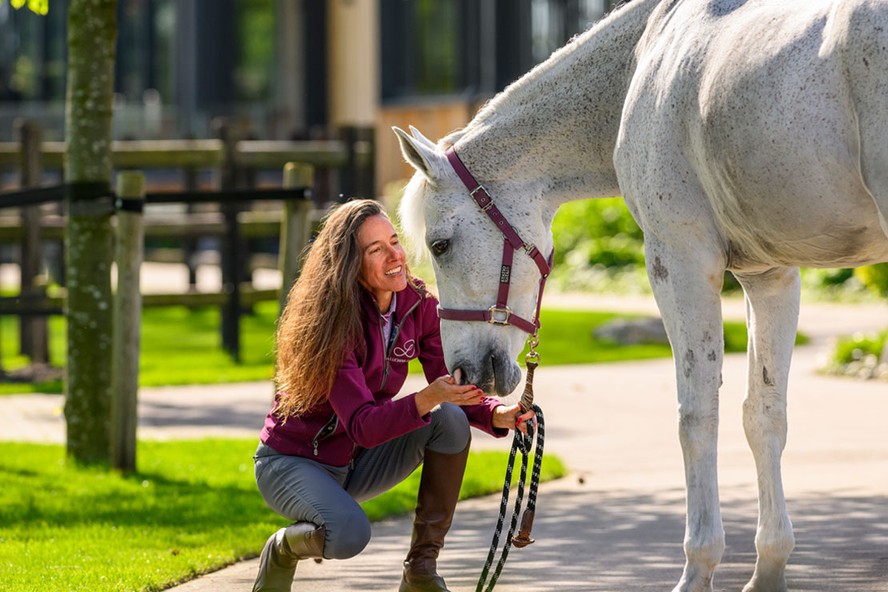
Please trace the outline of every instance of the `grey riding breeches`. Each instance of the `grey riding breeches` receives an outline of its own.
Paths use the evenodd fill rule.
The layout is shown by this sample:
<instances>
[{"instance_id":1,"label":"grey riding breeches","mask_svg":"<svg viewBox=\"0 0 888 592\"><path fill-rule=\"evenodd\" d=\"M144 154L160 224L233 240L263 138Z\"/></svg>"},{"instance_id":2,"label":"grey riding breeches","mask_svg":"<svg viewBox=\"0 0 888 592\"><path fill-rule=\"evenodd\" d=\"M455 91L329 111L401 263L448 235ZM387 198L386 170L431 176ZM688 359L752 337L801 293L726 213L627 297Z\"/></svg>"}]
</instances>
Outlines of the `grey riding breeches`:
<instances>
[{"instance_id":1,"label":"grey riding breeches","mask_svg":"<svg viewBox=\"0 0 888 592\"><path fill-rule=\"evenodd\" d=\"M454 454L463 450L469 444L470 430L465 413L457 406L445 403L432 410L430 424L378 446L361 451L351 466L337 467L326 465L305 457L283 455L261 442L254 457L256 481L261 494L270 508L288 520L295 522L307 521L326 528L325 557L329 559L344 559L360 554L371 538L370 522L359 504L387 491L408 477L422 462L426 448L445 454Z\"/></svg>"}]
</instances>

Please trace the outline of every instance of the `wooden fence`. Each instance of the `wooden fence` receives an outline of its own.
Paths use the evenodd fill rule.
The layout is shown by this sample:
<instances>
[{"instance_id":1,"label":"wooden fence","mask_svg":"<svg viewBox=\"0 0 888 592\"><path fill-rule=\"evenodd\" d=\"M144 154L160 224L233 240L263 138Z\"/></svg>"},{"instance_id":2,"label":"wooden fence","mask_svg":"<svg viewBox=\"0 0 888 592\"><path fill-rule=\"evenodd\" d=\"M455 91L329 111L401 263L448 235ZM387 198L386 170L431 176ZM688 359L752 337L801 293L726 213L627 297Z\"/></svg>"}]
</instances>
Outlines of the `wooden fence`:
<instances>
[{"instance_id":1,"label":"wooden fence","mask_svg":"<svg viewBox=\"0 0 888 592\"><path fill-rule=\"evenodd\" d=\"M150 214L141 222L145 239L176 238L188 243L200 236L219 237L223 290L217 293L142 294L141 306L219 306L222 310L222 345L238 361L240 354L239 320L242 309L260 301L282 299L296 272L299 253L319 212L312 196L313 170L335 170L341 172L341 187L351 186L355 192L372 190L373 140L363 129L344 133L346 140L289 142L238 140L232 129L220 124L217 139L169 141L122 141L113 143L113 164L118 171L129 169L180 169L186 171L184 192L174 194L163 192L145 193L145 203L185 203L191 211L196 203L219 203L218 211L200 212L190 211L186 216ZM20 316L20 349L36 364L49 362L46 316L64 313L64 289L47 296L45 279L40 275L43 241L63 241L65 222L63 213L47 214L40 205L58 200L60 188L37 188L45 170L62 168L64 142L40 142L40 130L26 123L19 127L20 143L0 143L0 168L19 168L21 186L35 189L17 194L15 202L0 192L0 243L20 244L20 296L0 298L0 313ZM280 237L278 265L283 278L283 290L258 290L244 280L246 239ZM256 171L284 168L283 187L292 193L288 197L272 190L245 189ZM198 191L196 171L207 168L216 172L217 193ZM253 200L284 200L283 211L251 211L243 206ZM17 215L2 215L11 207L18 209Z\"/></svg>"},{"instance_id":2,"label":"wooden fence","mask_svg":"<svg viewBox=\"0 0 888 592\"><path fill-rule=\"evenodd\" d=\"M223 287L219 293L204 292L168 293L140 295L140 306L220 306L222 311L222 345L236 361L240 359L239 321L243 308L262 301L282 301L283 294L298 274L299 255L308 243L312 224L318 213L311 200L313 167L300 163L288 163L284 168L284 187L279 190L239 190L229 191L142 193L128 198L139 200L139 249L145 248L143 237L151 234L148 229L158 228L161 236L175 236L216 235L221 237ZM150 217L142 215L143 203L218 203L223 205L248 201L252 198L283 200L282 211L272 212L274 219L257 222L245 222L237 212L232 216L225 213L200 221L184 219L178 222L166 219L155 226L149 223ZM242 260L237 246L244 236L275 236L280 238L278 265L282 279L281 289L259 290L243 280L241 269ZM0 314L11 314L30 319L42 319L49 315L65 313L65 291L61 287L53 297L46 294L44 285L42 290L21 291L17 297L0 297ZM124 212L130 210L117 194L118 213L114 220L117 247L132 240L122 222L127 219ZM52 232L44 234L42 226L38 227L38 238L42 239L64 230L63 225L51 227ZM49 360L39 352L31 356L33 363L42 363ZM6 194L7 200L28 197L28 193ZM44 336L37 340L44 345L49 340ZM118 180L126 178L127 172L118 174ZM0 203L0 207L10 205L8 201ZM118 278L122 274L118 261Z\"/></svg>"}]
</instances>

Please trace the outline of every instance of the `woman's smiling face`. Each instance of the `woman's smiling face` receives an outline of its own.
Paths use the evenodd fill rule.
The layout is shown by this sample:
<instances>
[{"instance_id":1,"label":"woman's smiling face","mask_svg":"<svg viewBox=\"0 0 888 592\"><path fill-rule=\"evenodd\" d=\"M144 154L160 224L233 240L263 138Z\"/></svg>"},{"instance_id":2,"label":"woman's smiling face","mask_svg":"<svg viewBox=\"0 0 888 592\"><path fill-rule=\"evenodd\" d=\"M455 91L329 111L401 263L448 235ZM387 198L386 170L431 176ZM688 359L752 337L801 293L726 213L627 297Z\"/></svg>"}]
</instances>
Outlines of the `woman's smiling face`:
<instances>
[{"instance_id":1,"label":"woman's smiling face","mask_svg":"<svg viewBox=\"0 0 888 592\"><path fill-rule=\"evenodd\" d=\"M361 268L358 280L375 296L381 311L388 311L393 293L404 289L407 284L405 253L394 227L386 217L381 215L375 215L367 218L359 228L357 234L357 243L362 255Z\"/></svg>"}]
</instances>

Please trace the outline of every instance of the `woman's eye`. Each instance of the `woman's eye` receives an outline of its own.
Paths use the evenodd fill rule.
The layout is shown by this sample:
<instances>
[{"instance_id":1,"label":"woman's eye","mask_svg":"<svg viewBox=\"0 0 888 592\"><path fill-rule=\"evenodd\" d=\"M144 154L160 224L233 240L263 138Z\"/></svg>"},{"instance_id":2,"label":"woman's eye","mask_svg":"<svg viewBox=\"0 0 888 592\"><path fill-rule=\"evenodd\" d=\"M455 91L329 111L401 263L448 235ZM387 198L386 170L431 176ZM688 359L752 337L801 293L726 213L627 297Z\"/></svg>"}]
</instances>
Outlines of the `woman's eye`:
<instances>
[{"instance_id":1,"label":"woman's eye","mask_svg":"<svg viewBox=\"0 0 888 592\"><path fill-rule=\"evenodd\" d=\"M450 241L445 239L440 239L442 240L437 240L431 243L430 249L434 256L440 256L448 251L450 245Z\"/></svg>"}]
</instances>

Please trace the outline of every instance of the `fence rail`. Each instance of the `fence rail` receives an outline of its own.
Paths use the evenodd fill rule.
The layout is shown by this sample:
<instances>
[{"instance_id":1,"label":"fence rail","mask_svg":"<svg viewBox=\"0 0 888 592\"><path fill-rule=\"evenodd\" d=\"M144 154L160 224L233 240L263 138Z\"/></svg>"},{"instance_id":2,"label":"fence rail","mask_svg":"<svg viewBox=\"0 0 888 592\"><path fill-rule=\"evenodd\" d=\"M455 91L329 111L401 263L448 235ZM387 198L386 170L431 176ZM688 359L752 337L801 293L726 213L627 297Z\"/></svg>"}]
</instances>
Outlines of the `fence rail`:
<instances>
[{"instance_id":1,"label":"fence rail","mask_svg":"<svg viewBox=\"0 0 888 592\"><path fill-rule=\"evenodd\" d=\"M298 258L308 241L311 226L318 214L311 201L313 167L300 163L288 163L284 168L284 188L277 190L234 190L214 192L168 192L149 194L143 193L138 197L139 203L212 203L249 202L251 198L264 200L277 199L285 204L280 211L223 210L218 212L203 212L184 215L158 214L140 214L140 232L144 237L193 238L200 236L215 236L221 239L223 282L222 290L218 293L196 292L142 295L140 307L182 306L219 306L222 312L222 346L236 360L240 359L239 321L243 309L264 301L283 301L287 288L298 273ZM281 289L255 289L250 282L243 282L241 268L243 254L237 247L244 238L277 237L281 241L277 263L283 277ZM52 295L47 294L44 285L42 291L24 290L18 297L0 297L0 315L14 315L30 319L65 314L66 300L64 288L56 289ZM64 215L40 216L36 230L26 228L16 216L0 216L0 242L20 242L36 232L38 240L52 239L61 240L64 236L66 221ZM65 187L44 189L43 197L64 195ZM13 200L0 203L0 209L15 207ZM120 232L121 219L112 217L112 225ZM29 191L5 194L12 197L29 194Z\"/></svg>"},{"instance_id":2,"label":"fence rail","mask_svg":"<svg viewBox=\"0 0 888 592\"><path fill-rule=\"evenodd\" d=\"M145 191L143 198L145 204L183 203L188 211L177 216L150 207L140 222L147 240L180 240L185 262L189 268L189 285L196 286L195 251L198 237L218 238L223 290L218 294L146 294L143 303L145 307L183 304L188 306L217 305L223 309L222 346L237 359L240 353L237 320L240 309L261 301L285 297L285 291L254 290L250 282L242 282L249 267L245 253L248 239L277 237L288 244L307 240L311 225L320 216L311 191L329 196L332 171L338 174L339 189L350 195L373 195L374 142L372 129L348 127L338 130L339 140L271 141L244 139L243 130L222 119L213 124L218 139L152 140L121 140L112 143L112 164L119 173L129 170L182 170L184 190L175 192ZM39 127L23 120L18 126L19 142L0 142L0 172L19 169L21 191L0 193L0 244L18 243L21 248L21 294L14 298L0 298L0 314L20 314L21 351L35 363L48 361L46 316L64 311L64 290L54 291L53 297L47 296L45 279L40 274L43 241L63 242L66 222L62 208L39 207L43 204L64 203L67 190L99 198L95 206L113 208L114 202L107 186L101 188L102 194L93 196L97 188L78 186L41 187L44 170L63 169L65 142L42 141ZM283 189L256 188L257 171L285 169ZM284 275L284 287L293 279L299 256L280 248L278 265ZM321 173L302 175L300 184L288 179L285 164L294 162L313 167ZM246 204L261 200L283 201L283 212L247 209ZM213 170L213 191L201 191L200 170ZM218 211L205 211L197 204L218 203ZM2 214L9 209L18 209L19 216ZM63 269L60 260L53 269ZM297 193L300 186L309 193Z\"/></svg>"},{"instance_id":3,"label":"fence rail","mask_svg":"<svg viewBox=\"0 0 888 592\"><path fill-rule=\"evenodd\" d=\"M372 159L372 151L366 143L358 142L350 147L348 142L337 140L311 141L277 141L241 140L234 143L233 157L235 164L245 167L265 169L282 168L287 162L296 161L319 167L341 167L349 162L349 153L353 150L362 164L367 165ZM112 142L112 165L119 169L142 168L210 168L221 167L226 161L226 143L218 139L200 140L150 140L116 141ZM40 143L40 151L44 166L51 169L62 169L66 142L48 141ZM19 167L23 164L20 142L0 142L0 166Z\"/></svg>"}]
</instances>

